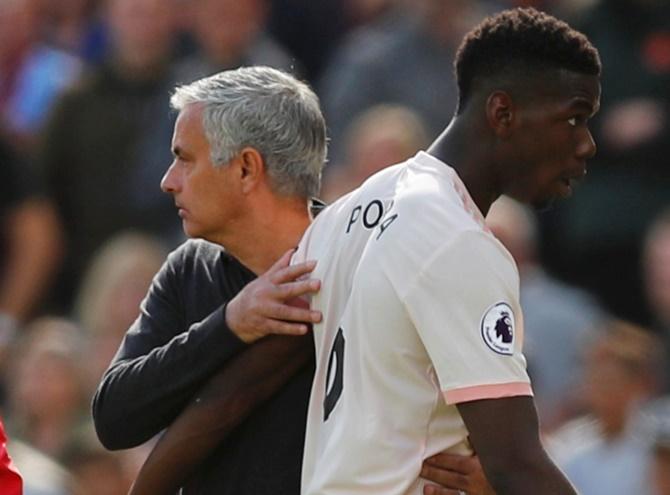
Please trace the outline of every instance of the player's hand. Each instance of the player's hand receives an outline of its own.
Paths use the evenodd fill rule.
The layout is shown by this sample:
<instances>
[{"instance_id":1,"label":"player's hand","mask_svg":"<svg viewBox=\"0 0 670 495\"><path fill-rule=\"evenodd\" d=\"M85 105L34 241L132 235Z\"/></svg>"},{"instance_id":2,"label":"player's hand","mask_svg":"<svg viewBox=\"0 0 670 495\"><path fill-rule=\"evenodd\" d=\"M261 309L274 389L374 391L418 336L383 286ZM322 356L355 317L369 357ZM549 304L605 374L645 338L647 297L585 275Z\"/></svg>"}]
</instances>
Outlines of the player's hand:
<instances>
[{"instance_id":1,"label":"player's hand","mask_svg":"<svg viewBox=\"0 0 670 495\"><path fill-rule=\"evenodd\" d=\"M424 486L423 495L453 495L457 494L480 495L495 495L495 492L488 482L484 474L483 469L477 456L468 456L440 453L425 460L422 467L421 476L426 479L436 483L441 486L431 485Z\"/></svg>"},{"instance_id":2,"label":"player's hand","mask_svg":"<svg viewBox=\"0 0 670 495\"><path fill-rule=\"evenodd\" d=\"M307 332L310 324L321 322L321 312L310 310L307 303L299 297L317 292L320 287L320 281L315 279L298 280L311 273L317 264L314 260L294 265L289 265L293 249L283 255L268 271L251 282L228 303L226 310L226 324L243 342L250 343L269 334L303 335Z\"/></svg>"}]
</instances>

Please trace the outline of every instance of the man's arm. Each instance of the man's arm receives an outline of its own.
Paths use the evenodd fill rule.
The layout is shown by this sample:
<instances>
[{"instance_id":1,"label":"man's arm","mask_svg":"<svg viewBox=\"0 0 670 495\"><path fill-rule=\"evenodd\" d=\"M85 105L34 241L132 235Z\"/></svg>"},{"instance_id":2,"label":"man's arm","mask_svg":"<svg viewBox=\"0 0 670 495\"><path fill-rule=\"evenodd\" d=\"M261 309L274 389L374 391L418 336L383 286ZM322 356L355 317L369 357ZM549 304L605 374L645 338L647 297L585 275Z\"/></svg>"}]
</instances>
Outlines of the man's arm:
<instances>
[{"instance_id":1,"label":"man's arm","mask_svg":"<svg viewBox=\"0 0 670 495\"><path fill-rule=\"evenodd\" d=\"M172 424L155 446L139 472L129 495L173 495L200 464L249 413L283 387L289 379L313 359L313 347L311 334L300 337L274 336L266 337L229 361L223 370L215 375L191 401L186 409Z\"/></svg>"},{"instance_id":2,"label":"man's arm","mask_svg":"<svg viewBox=\"0 0 670 495\"><path fill-rule=\"evenodd\" d=\"M544 495L576 495L576 491L567 479L548 456L540 442L538 419L533 400L530 396L478 400L456 404L470 435L470 440L481 461L486 476L497 493L501 495L514 494L525 495L529 494Z\"/></svg>"},{"instance_id":3,"label":"man's arm","mask_svg":"<svg viewBox=\"0 0 670 495\"><path fill-rule=\"evenodd\" d=\"M233 356L246 347L243 341L250 342L260 335L250 336L242 325L233 332L227 323L226 304L220 304L235 294L214 294L218 286L206 277L212 287L202 287L202 281L192 277L188 287L182 272L185 266L206 253L200 252L187 254L188 244L171 254L154 280L143 305L141 315L129 330L114 360L103 377L93 400L93 418L99 438L107 448L118 449L134 447L151 438L169 425L203 384ZM269 285L308 273L314 267L305 263L300 267L286 267L289 257L282 257L283 264L274 265L271 279L262 279ZM185 320L186 292L192 289L198 292L190 298L191 303L203 305L205 318L189 325ZM310 292L314 281L292 282L286 291L269 291L272 297L292 297ZM289 319L313 320L313 312L300 308L290 308L281 315ZM278 333L303 333L304 324L295 327L287 323L271 327ZM276 310L274 305L265 311L272 316Z\"/></svg>"},{"instance_id":4,"label":"man's arm","mask_svg":"<svg viewBox=\"0 0 670 495\"><path fill-rule=\"evenodd\" d=\"M168 262L157 275L143 304L141 314L130 328L110 366L103 376L93 399L92 410L95 427L102 444L109 449L131 448L143 443L167 427L205 380L232 356L246 346L225 325L225 307L214 306L209 314L201 320L190 325L184 321L184 310L179 291L173 287L181 281L173 271L172 263Z\"/></svg>"},{"instance_id":5,"label":"man's arm","mask_svg":"<svg viewBox=\"0 0 670 495\"><path fill-rule=\"evenodd\" d=\"M154 495L174 493L193 471L226 437L230 431L247 417L256 407L282 388L313 356L312 335L305 335L300 337L269 336L254 344L229 362L207 382L165 432L144 464L133 486L132 495ZM321 319L320 311L307 311L307 303L295 297L318 290L320 284L315 280L294 281L313 270L315 264L310 262L288 266L290 257L288 253L267 272L250 283L227 304L226 319L230 327L246 341L253 341L265 331L302 333L302 328ZM303 322L296 327L295 321Z\"/></svg>"}]
</instances>

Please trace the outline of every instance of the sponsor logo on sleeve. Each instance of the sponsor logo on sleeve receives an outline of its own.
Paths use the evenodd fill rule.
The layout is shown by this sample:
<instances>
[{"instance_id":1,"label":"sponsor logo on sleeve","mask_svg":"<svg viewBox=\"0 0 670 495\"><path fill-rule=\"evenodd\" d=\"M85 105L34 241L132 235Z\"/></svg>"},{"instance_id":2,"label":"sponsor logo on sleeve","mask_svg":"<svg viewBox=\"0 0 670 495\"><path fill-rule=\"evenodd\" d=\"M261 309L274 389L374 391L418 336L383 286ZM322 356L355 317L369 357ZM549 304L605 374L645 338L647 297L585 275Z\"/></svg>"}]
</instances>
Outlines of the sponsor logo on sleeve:
<instances>
[{"instance_id":1,"label":"sponsor logo on sleeve","mask_svg":"<svg viewBox=\"0 0 670 495\"><path fill-rule=\"evenodd\" d=\"M481 333L484 341L490 349L497 353L505 355L512 355L514 352L514 338L515 328L514 315L510 306L507 303L501 302L494 305L487 310L483 316L481 322Z\"/></svg>"}]
</instances>

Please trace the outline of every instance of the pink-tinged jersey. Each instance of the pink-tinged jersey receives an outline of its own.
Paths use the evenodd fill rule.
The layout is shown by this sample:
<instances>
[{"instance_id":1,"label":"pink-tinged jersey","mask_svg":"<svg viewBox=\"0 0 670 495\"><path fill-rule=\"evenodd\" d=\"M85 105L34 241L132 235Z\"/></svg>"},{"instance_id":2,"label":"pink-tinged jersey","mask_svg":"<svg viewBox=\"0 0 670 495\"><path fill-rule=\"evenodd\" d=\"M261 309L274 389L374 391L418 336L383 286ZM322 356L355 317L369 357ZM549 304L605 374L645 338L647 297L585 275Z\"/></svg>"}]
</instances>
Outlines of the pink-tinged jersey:
<instances>
[{"instance_id":1,"label":"pink-tinged jersey","mask_svg":"<svg viewBox=\"0 0 670 495\"><path fill-rule=\"evenodd\" d=\"M318 259L314 276L322 280L322 290L312 299L312 307L325 313L323 322L314 326L317 367L310 400L302 478L302 495L421 494L423 482L418 476L424 459L443 450L466 454L470 452L466 429L454 404L465 401L532 394L522 353L523 325L518 299L519 276L511 256L487 230L482 217L455 171L427 153L421 152L406 162L379 172L358 189L324 209L306 233L293 260Z\"/></svg>"}]
</instances>

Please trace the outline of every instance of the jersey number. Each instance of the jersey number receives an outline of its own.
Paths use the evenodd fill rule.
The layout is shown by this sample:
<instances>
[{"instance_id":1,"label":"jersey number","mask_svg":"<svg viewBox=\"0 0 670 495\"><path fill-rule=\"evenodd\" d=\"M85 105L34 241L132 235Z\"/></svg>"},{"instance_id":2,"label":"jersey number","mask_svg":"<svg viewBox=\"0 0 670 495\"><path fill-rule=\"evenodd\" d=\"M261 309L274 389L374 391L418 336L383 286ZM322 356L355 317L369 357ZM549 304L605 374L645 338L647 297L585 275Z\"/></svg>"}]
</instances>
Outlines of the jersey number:
<instances>
[{"instance_id":1,"label":"jersey number","mask_svg":"<svg viewBox=\"0 0 670 495\"><path fill-rule=\"evenodd\" d=\"M324 422L328 420L330 414L341 396L343 388L343 366L345 342L342 329L339 328L333 343L329 357L326 381L326 394L324 400Z\"/></svg>"}]
</instances>

